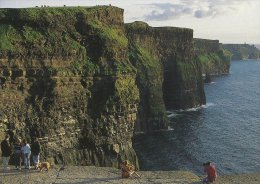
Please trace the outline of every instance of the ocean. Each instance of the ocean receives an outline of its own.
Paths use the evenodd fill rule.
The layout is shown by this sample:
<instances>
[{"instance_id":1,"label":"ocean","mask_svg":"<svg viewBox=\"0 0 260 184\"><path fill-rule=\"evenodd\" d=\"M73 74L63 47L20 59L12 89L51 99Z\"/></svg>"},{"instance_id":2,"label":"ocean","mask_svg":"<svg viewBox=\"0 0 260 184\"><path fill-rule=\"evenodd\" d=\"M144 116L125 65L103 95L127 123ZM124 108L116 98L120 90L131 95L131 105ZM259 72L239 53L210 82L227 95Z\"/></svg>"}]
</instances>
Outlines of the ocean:
<instances>
[{"instance_id":1,"label":"ocean","mask_svg":"<svg viewBox=\"0 0 260 184\"><path fill-rule=\"evenodd\" d=\"M260 61L254 61L231 61L230 75L224 75L213 78L213 82L209 84L205 84L205 89L207 104L201 107L197 108L175 111L169 110L167 111L170 121L168 130L147 134L142 134L134 136L134 147L140 160L141 170L183 170L192 171L198 174L203 174L202 162L211 161L216 165L219 175L226 174L247 173L260 172Z\"/></svg>"}]
</instances>

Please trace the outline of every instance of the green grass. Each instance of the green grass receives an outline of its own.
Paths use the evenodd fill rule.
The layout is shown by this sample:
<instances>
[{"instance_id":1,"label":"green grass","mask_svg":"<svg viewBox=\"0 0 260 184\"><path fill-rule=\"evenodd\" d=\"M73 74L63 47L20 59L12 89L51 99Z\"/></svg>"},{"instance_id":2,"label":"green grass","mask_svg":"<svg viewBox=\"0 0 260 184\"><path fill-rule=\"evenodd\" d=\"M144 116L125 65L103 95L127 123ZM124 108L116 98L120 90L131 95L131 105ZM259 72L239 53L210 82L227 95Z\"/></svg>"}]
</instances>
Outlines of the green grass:
<instances>
[{"instance_id":1,"label":"green grass","mask_svg":"<svg viewBox=\"0 0 260 184\"><path fill-rule=\"evenodd\" d=\"M87 76L96 74L100 72L99 66L91 61L90 58L86 58L86 59L80 61L76 61L72 63L72 67L71 65L72 71L73 71L78 74L82 73L83 75Z\"/></svg>"},{"instance_id":2,"label":"green grass","mask_svg":"<svg viewBox=\"0 0 260 184\"><path fill-rule=\"evenodd\" d=\"M137 44L134 44L130 46L129 57L130 60L137 69L137 78L138 88L142 90L144 96L140 97L143 98L143 102L146 106L143 106L144 104L139 105L139 112L142 113L149 114L149 117L165 117L165 109L163 101L162 92L163 73L162 72L163 70L160 62L145 48Z\"/></svg>"},{"instance_id":3,"label":"green grass","mask_svg":"<svg viewBox=\"0 0 260 184\"><path fill-rule=\"evenodd\" d=\"M188 84L194 82L194 78L195 78L199 77L195 74L198 74L194 71L198 71L197 70L196 66L194 66L194 62L186 62L179 59L177 59L177 71L179 72L181 79L184 83L184 84ZM206 60L206 57L203 56L202 59L205 60Z\"/></svg>"},{"instance_id":4,"label":"green grass","mask_svg":"<svg viewBox=\"0 0 260 184\"><path fill-rule=\"evenodd\" d=\"M145 30L149 28L149 25L147 23L139 21L134 21L136 22L130 23L125 24L125 26L127 29L134 30Z\"/></svg>"},{"instance_id":5,"label":"green grass","mask_svg":"<svg viewBox=\"0 0 260 184\"><path fill-rule=\"evenodd\" d=\"M248 59L248 58L252 59L256 58L260 58L260 50L255 47L254 45L244 44L225 44L224 43L223 48L229 51L232 55L232 59L236 60L239 59Z\"/></svg>"},{"instance_id":6,"label":"green grass","mask_svg":"<svg viewBox=\"0 0 260 184\"><path fill-rule=\"evenodd\" d=\"M129 53L129 57L133 62L137 61L136 63L136 67L142 70L138 70L142 73L139 74L144 74L144 72L147 72L149 76L150 75L159 75L162 73L160 72L162 67L159 62L155 60L155 59L149 51L142 47L136 44L132 46L131 47Z\"/></svg>"},{"instance_id":7,"label":"green grass","mask_svg":"<svg viewBox=\"0 0 260 184\"><path fill-rule=\"evenodd\" d=\"M86 75L93 75L97 74L108 75L119 75L128 73L135 74L136 70L128 60L122 53L127 52L128 48L128 40L125 35L123 25L109 24L111 18L116 18L119 14L119 19L122 12L119 8L98 6L90 8L79 7L75 8L69 7L65 7L57 8L47 7L16 9L0 9L0 22L9 22L6 24L0 24L0 51L5 53L9 52L13 55L25 57L26 59L35 58L58 58L68 59L73 61L71 68L60 68L56 70L60 73L76 73ZM108 12L112 17L101 19L100 16L106 16ZM94 43L98 47L91 48Z\"/></svg>"},{"instance_id":8,"label":"green grass","mask_svg":"<svg viewBox=\"0 0 260 184\"><path fill-rule=\"evenodd\" d=\"M10 51L13 50L13 46L8 36L9 31L11 28L11 26L4 24L0 24L0 50L6 51Z\"/></svg>"},{"instance_id":9,"label":"green grass","mask_svg":"<svg viewBox=\"0 0 260 184\"><path fill-rule=\"evenodd\" d=\"M125 77L121 77L116 80L115 85L116 95L119 103L122 104L126 104L124 105L131 104L136 104L139 99L139 91L135 83L135 78L132 76L123 76Z\"/></svg>"},{"instance_id":10,"label":"green grass","mask_svg":"<svg viewBox=\"0 0 260 184\"><path fill-rule=\"evenodd\" d=\"M38 43L42 40L44 39L44 35L40 32L36 30L35 31L32 27L24 26L23 29L23 34L25 38L26 41L33 43Z\"/></svg>"},{"instance_id":11,"label":"green grass","mask_svg":"<svg viewBox=\"0 0 260 184\"><path fill-rule=\"evenodd\" d=\"M100 35L100 38L106 41L109 41L110 43L119 44L120 47L126 48L128 45L128 40L125 36L121 31L121 30L114 28L110 27L109 25L105 25L100 22L101 21L95 20L97 21L92 21L88 23L94 31Z\"/></svg>"},{"instance_id":12,"label":"green grass","mask_svg":"<svg viewBox=\"0 0 260 184\"><path fill-rule=\"evenodd\" d=\"M207 54L206 53L198 55L197 59L201 64L202 68L202 72L212 74L210 73L215 73L216 70L221 70L229 67L230 63L231 53L228 51L224 49L216 52L214 52Z\"/></svg>"}]
</instances>

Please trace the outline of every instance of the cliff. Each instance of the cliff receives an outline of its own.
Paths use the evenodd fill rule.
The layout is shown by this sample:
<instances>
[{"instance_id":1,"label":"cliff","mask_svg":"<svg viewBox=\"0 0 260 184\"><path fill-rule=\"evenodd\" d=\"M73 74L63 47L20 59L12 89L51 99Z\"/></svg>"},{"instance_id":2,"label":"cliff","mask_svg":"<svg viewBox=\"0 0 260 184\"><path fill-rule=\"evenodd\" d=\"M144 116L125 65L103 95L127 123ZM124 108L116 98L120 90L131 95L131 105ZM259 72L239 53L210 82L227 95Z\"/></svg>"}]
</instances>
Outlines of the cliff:
<instances>
[{"instance_id":1,"label":"cliff","mask_svg":"<svg viewBox=\"0 0 260 184\"><path fill-rule=\"evenodd\" d=\"M143 127L158 127L165 127L165 107L168 109L184 109L201 105L205 103L205 98L199 63L194 60L193 34L193 30L189 29L170 27L151 27L142 22L133 22L135 23L126 24L126 31L130 46L130 60L137 69L137 84L141 90L140 96L141 102L139 112L141 118L140 121L147 123ZM155 124L156 121L162 122L158 125ZM143 108L148 106L148 109Z\"/></svg>"},{"instance_id":2,"label":"cliff","mask_svg":"<svg viewBox=\"0 0 260 184\"><path fill-rule=\"evenodd\" d=\"M155 28L141 22L123 25L123 10L115 7L97 6L90 8L79 7L75 8L64 7L60 8L52 8L0 9L0 136L1 140L6 132L10 135L12 143L18 138L25 138L30 141L35 137L39 138L43 148L42 159L53 158L56 163L84 165L109 166L117 167L122 160L129 159L138 169L138 160L132 145L133 130L147 132L167 128L166 108L171 109L185 109L205 104L205 98L201 73L201 65L198 60L194 59L193 30L188 29L169 27Z\"/></svg>"},{"instance_id":3,"label":"cliff","mask_svg":"<svg viewBox=\"0 0 260 184\"><path fill-rule=\"evenodd\" d=\"M195 38L194 40L195 50L197 60L201 63L202 69L202 73L207 76L210 75L216 75L227 74L229 73L231 53L228 51L220 47L220 44L218 40L214 40L202 39Z\"/></svg>"},{"instance_id":4,"label":"cliff","mask_svg":"<svg viewBox=\"0 0 260 184\"><path fill-rule=\"evenodd\" d=\"M260 57L260 50L253 45L245 44L223 44L222 47L232 53L232 58L230 59L235 60L252 59L259 59Z\"/></svg>"},{"instance_id":5,"label":"cliff","mask_svg":"<svg viewBox=\"0 0 260 184\"><path fill-rule=\"evenodd\" d=\"M128 159L138 167L138 163L131 139L133 134L139 100L139 91L135 83L136 70L128 60L128 41L124 34L123 10L115 7L103 7L99 6L91 8L50 8L4 9L0 10L0 99L0 132L2 140L5 131L11 135L11 141L19 137L26 138L30 141L33 137L38 137L43 147L42 158L53 157L57 163L84 165L109 166L117 167L121 160Z\"/></svg>"}]
</instances>

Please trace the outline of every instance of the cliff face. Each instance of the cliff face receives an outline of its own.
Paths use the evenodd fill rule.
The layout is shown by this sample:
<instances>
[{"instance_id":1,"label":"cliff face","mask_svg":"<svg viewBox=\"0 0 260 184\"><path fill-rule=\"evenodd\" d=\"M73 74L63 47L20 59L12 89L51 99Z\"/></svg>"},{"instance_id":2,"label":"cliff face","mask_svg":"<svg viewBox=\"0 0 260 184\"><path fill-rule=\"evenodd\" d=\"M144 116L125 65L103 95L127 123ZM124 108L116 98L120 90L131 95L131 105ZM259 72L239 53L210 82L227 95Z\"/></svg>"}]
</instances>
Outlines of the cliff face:
<instances>
[{"instance_id":1,"label":"cliff face","mask_svg":"<svg viewBox=\"0 0 260 184\"><path fill-rule=\"evenodd\" d=\"M201 105L205 103L205 98L199 63L194 60L193 39L193 31L190 29L167 27L156 28L150 27L145 23L141 22L134 22L136 23L127 24L126 27L127 36L130 43L130 61L136 66L138 71L137 76L137 83L139 88L142 89L140 96L141 101L139 111L140 117L139 121L144 123L141 127L145 129L153 127L153 129L160 127L165 127L165 107L169 109L183 109ZM162 122L159 124L155 124L156 121Z\"/></svg>"},{"instance_id":2,"label":"cliff face","mask_svg":"<svg viewBox=\"0 0 260 184\"><path fill-rule=\"evenodd\" d=\"M253 45L245 44L223 44L222 47L232 53L232 58L230 59L235 60L252 59L259 59L260 57L260 50Z\"/></svg>"},{"instance_id":3,"label":"cliff face","mask_svg":"<svg viewBox=\"0 0 260 184\"><path fill-rule=\"evenodd\" d=\"M195 38L194 40L196 57L199 62L201 63L202 69L202 73L207 75L216 75L227 74L229 73L231 52L221 48L218 40L214 40L200 39Z\"/></svg>"},{"instance_id":4,"label":"cliff face","mask_svg":"<svg viewBox=\"0 0 260 184\"><path fill-rule=\"evenodd\" d=\"M111 166L117 167L121 160L128 159L138 167L138 162L131 143L139 100L139 91L135 83L136 71L129 61L128 56L128 41L124 34L123 9L111 7L95 7L93 8L44 8L22 9L1 9L0 14L0 121L1 128L0 133L2 138L5 130L11 137L11 141L18 137L30 139L38 137L43 147L43 158L52 157L58 162L82 165Z\"/></svg>"},{"instance_id":5,"label":"cliff face","mask_svg":"<svg viewBox=\"0 0 260 184\"><path fill-rule=\"evenodd\" d=\"M92 8L43 8L21 9L0 9L0 139L6 132L11 135L11 142L19 137L30 140L37 136L43 147L42 158L53 157L57 163L84 165L109 166L117 167L119 162L125 159L129 160L138 167L138 161L131 141L134 130L147 132L167 128L166 108L171 109L185 109L205 104L205 98L201 73L201 65L194 57L193 33L192 29L172 28L153 28L144 23L140 22L124 25L123 20L123 10L118 8L97 6Z\"/></svg>"}]
</instances>

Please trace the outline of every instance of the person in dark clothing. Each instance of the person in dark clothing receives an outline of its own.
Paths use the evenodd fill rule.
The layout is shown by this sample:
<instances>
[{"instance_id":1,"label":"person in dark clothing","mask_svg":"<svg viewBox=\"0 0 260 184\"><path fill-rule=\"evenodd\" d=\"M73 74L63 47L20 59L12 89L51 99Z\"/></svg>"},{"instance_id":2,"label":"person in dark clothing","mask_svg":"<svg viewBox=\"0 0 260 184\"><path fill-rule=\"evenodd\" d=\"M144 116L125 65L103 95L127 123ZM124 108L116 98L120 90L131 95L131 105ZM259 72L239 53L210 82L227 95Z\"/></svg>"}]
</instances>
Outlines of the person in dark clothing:
<instances>
[{"instance_id":1,"label":"person in dark clothing","mask_svg":"<svg viewBox=\"0 0 260 184\"><path fill-rule=\"evenodd\" d=\"M31 150L33 162L35 168L36 170L37 166L39 163L41 148L40 144L38 140L39 139L35 139L35 140L31 146Z\"/></svg>"},{"instance_id":2,"label":"person in dark clothing","mask_svg":"<svg viewBox=\"0 0 260 184\"><path fill-rule=\"evenodd\" d=\"M11 153L12 153L11 148L9 141L9 135L6 135L4 140L1 143L1 147L3 162L3 166L4 170L8 170L9 169L8 166L9 161Z\"/></svg>"},{"instance_id":3,"label":"person in dark clothing","mask_svg":"<svg viewBox=\"0 0 260 184\"><path fill-rule=\"evenodd\" d=\"M21 139L17 138L15 143L14 146L14 157L15 165L16 169L22 170L21 169L22 158L22 154L21 147L22 147L21 143Z\"/></svg>"}]
</instances>

